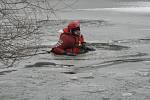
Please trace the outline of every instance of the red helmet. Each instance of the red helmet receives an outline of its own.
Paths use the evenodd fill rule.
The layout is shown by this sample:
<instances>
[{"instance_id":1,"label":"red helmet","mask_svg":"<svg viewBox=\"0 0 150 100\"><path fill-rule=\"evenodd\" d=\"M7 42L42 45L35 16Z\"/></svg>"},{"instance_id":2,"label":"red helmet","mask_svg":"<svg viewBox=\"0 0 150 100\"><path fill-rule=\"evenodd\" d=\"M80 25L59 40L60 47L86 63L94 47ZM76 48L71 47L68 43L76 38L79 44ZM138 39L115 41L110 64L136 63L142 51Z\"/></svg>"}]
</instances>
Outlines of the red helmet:
<instances>
[{"instance_id":1,"label":"red helmet","mask_svg":"<svg viewBox=\"0 0 150 100\"><path fill-rule=\"evenodd\" d=\"M78 21L73 21L68 24L68 28L70 32L75 29L80 30L80 22Z\"/></svg>"}]
</instances>

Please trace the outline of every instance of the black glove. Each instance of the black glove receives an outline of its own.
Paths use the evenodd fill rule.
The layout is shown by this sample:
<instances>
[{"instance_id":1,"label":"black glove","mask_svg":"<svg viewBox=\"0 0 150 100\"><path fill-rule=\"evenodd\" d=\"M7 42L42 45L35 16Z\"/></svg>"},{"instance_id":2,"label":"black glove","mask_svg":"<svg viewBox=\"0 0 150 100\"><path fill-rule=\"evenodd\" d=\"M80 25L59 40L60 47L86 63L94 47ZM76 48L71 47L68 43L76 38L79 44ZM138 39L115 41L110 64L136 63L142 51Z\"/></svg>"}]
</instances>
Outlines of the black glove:
<instances>
[{"instance_id":1,"label":"black glove","mask_svg":"<svg viewBox=\"0 0 150 100\"><path fill-rule=\"evenodd\" d=\"M95 51L95 49L94 48L87 45L86 42L83 42L81 46L78 48L80 48L80 52L83 53L85 53L89 51Z\"/></svg>"}]
</instances>

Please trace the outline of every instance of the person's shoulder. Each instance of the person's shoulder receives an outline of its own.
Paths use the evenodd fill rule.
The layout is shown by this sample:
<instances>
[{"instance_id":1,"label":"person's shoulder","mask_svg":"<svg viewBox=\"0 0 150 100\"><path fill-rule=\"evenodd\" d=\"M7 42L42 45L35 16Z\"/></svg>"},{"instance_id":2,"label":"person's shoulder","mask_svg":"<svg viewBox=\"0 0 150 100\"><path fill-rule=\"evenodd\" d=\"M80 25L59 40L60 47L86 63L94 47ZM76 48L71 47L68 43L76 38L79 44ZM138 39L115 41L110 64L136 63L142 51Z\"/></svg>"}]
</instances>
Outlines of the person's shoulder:
<instances>
[{"instance_id":1,"label":"person's shoulder","mask_svg":"<svg viewBox=\"0 0 150 100\"><path fill-rule=\"evenodd\" d=\"M64 28L62 33L61 34L60 38L61 37L66 37L70 36L70 34L68 30L68 28Z\"/></svg>"},{"instance_id":2,"label":"person's shoulder","mask_svg":"<svg viewBox=\"0 0 150 100\"><path fill-rule=\"evenodd\" d=\"M68 39L70 36L71 35L67 35L69 34L63 32L62 34L61 32L60 39L64 41Z\"/></svg>"}]
</instances>

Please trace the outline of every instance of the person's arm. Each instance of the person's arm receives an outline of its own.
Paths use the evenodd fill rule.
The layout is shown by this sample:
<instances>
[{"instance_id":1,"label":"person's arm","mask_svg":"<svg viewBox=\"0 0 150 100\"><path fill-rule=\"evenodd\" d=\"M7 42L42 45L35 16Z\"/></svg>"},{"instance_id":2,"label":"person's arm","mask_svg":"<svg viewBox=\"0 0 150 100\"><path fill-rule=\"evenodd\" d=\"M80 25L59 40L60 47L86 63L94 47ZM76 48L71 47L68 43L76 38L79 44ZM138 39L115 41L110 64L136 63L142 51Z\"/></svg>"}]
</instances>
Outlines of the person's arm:
<instances>
[{"instance_id":1,"label":"person's arm","mask_svg":"<svg viewBox=\"0 0 150 100\"><path fill-rule=\"evenodd\" d=\"M56 54L62 55L65 54L64 45L64 44L63 40L60 39L57 43L54 48L52 48L51 52L55 53Z\"/></svg>"},{"instance_id":2,"label":"person's arm","mask_svg":"<svg viewBox=\"0 0 150 100\"><path fill-rule=\"evenodd\" d=\"M94 51L96 50L92 47L87 45L87 44L84 40L84 38L82 34L81 36L82 40L82 44L80 48L81 53L85 53L89 51Z\"/></svg>"}]
</instances>

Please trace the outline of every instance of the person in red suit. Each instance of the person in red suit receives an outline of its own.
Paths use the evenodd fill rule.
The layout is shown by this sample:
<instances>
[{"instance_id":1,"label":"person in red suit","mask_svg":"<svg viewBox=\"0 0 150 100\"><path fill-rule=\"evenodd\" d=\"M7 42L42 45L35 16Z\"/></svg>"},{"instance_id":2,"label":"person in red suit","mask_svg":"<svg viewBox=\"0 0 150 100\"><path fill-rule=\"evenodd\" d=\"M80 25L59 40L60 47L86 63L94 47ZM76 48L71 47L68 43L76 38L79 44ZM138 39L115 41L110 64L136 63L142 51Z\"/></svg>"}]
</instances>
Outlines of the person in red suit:
<instances>
[{"instance_id":1,"label":"person in red suit","mask_svg":"<svg viewBox=\"0 0 150 100\"><path fill-rule=\"evenodd\" d=\"M78 21L73 21L69 23L67 27L63 29L63 31L60 36L59 40L56 45L52 48L51 52L55 53L53 54L64 55L71 55L71 56L87 52L88 51L83 49L83 47L85 47L84 45L85 43L83 35L80 32L80 22Z\"/></svg>"}]
</instances>

